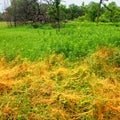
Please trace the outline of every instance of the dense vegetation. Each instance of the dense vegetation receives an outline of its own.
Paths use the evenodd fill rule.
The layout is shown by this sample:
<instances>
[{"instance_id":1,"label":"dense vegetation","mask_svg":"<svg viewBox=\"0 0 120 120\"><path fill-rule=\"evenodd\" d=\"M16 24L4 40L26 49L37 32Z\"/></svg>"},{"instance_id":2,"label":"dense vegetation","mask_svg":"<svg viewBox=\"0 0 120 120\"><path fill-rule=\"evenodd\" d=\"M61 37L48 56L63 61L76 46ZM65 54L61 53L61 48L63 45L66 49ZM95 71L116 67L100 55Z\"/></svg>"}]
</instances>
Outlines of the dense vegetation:
<instances>
[{"instance_id":1,"label":"dense vegetation","mask_svg":"<svg viewBox=\"0 0 120 120\"><path fill-rule=\"evenodd\" d=\"M85 57L90 55L103 46L112 47L119 47L120 45L120 39L119 35L120 31L120 27L119 29L120 24L113 24L111 23L101 24L97 27L95 23L84 23L74 22L70 22L65 25L65 28L62 28L60 32L57 31L57 29L53 29L49 24L44 26L41 26L39 29L35 29L28 25L29 26L19 26L16 28L12 27L9 28L4 26L0 27L0 38L0 51L1 55L3 55L8 59L6 60L11 60L15 58L19 54L23 57L33 61L39 58L40 58L44 59L45 57L55 53L58 54L63 54L65 58L69 58L69 60L72 60L81 59Z\"/></svg>"},{"instance_id":2,"label":"dense vegetation","mask_svg":"<svg viewBox=\"0 0 120 120\"><path fill-rule=\"evenodd\" d=\"M14 60L8 64L2 57L0 60L0 119L9 120L15 119L20 120L26 120L31 119L36 120L40 119L45 120L79 120L109 120L113 119L118 120L120 119L120 81L120 68L118 62L120 58L118 51L104 47L87 58L87 56L83 61L79 61L76 63L70 62L64 59L63 59L62 55L53 55L48 57L46 61L29 62L18 57Z\"/></svg>"},{"instance_id":3,"label":"dense vegetation","mask_svg":"<svg viewBox=\"0 0 120 120\"><path fill-rule=\"evenodd\" d=\"M66 6L62 4L62 0L44 0L44 2L39 1L38 3L38 0L12 0L11 4L12 5L7 8L6 9L3 14L0 14L0 19L3 20L10 22L10 25L24 24L31 23L33 26L38 27L37 25L38 23L42 24L49 23L56 24L56 22L71 20L77 19L80 21L91 21L93 22L97 20L97 22L99 17L99 21L104 22L120 22L120 7L117 6L115 2L112 2L106 5L106 4L108 0L100 0L100 3L93 2L93 1L91 2L87 5L84 4L84 1L81 6L80 6L73 4L69 5L69 7L66 7Z\"/></svg>"},{"instance_id":4,"label":"dense vegetation","mask_svg":"<svg viewBox=\"0 0 120 120\"><path fill-rule=\"evenodd\" d=\"M83 22L69 22L58 33L57 29L53 29L49 23L36 29L32 28L30 25L13 27L7 27L5 23L0 23L0 44L0 119L5 120L40 120L57 120L109 120L113 119L118 120L120 119L120 39L119 35L120 31L120 24L106 23L107 24L100 23L98 27L95 23Z\"/></svg>"},{"instance_id":5,"label":"dense vegetation","mask_svg":"<svg viewBox=\"0 0 120 120\"><path fill-rule=\"evenodd\" d=\"M91 2L86 6L83 1L81 7L73 4L68 7L61 4L63 0L44 0L44 2L36 0L11 0L11 6L7 7L3 13L0 13L0 21L5 21L0 23L0 120L119 120L120 118L120 6L119 8L114 1L106 5L104 0L100 0L100 3Z\"/></svg>"}]
</instances>

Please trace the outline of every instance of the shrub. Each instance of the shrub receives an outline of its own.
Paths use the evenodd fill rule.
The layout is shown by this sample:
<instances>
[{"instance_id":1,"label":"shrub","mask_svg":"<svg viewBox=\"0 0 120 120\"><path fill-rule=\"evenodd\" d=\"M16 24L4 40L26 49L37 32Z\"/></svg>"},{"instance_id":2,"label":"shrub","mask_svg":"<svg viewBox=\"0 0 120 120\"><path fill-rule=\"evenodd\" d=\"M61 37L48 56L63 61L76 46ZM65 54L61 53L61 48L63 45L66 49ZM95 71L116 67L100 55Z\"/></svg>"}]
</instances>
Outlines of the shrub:
<instances>
[{"instance_id":1,"label":"shrub","mask_svg":"<svg viewBox=\"0 0 120 120\"><path fill-rule=\"evenodd\" d=\"M42 26L39 22L34 22L36 23L32 23L32 27L34 28L38 28Z\"/></svg>"},{"instance_id":2,"label":"shrub","mask_svg":"<svg viewBox=\"0 0 120 120\"><path fill-rule=\"evenodd\" d=\"M89 21L86 15L82 16L81 16L75 19L77 21L82 22Z\"/></svg>"},{"instance_id":3,"label":"shrub","mask_svg":"<svg viewBox=\"0 0 120 120\"><path fill-rule=\"evenodd\" d=\"M109 18L107 18L104 14L100 16L99 21L102 22L110 22Z\"/></svg>"}]
</instances>

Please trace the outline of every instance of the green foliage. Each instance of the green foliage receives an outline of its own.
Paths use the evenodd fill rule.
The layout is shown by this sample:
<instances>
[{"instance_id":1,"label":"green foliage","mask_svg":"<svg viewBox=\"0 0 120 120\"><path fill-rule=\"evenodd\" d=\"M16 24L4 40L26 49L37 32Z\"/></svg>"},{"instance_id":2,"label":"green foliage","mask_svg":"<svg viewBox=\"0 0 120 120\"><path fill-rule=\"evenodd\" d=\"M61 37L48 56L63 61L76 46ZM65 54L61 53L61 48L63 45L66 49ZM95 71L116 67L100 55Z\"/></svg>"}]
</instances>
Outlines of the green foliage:
<instances>
[{"instance_id":1,"label":"green foliage","mask_svg":"<svg viewBox=\"0 0 120 120\"><path fill-rule=\"evenodd\" d=\"M91 22L92 20L94 22L97 16L98 7L98 3L92 2L90 2L87 6L86 10L87 8L86 13L89 18Z\"/></svg>"},{"instance_id":2,"label":"green foliage","mask_svg":"<svg viewBox=\"0 0 120 120\"><path fill-rule=\"evenodd\" d=\"M109 18L106 17L105 14L102 14L99 19L100 22L110 22Z\"/></svg>"},{"instance_id":3,"label":"green foliage","mask_svg":"<svg viewBox=\"0 0 120 120\"><path fill-rule=\"evenodd\" d=\"M84 22L89 21L86 15L82 16L81 16L75 19L75 21L82 22Z\"/></svg>"},{"instance_id":4,"label":"green foliage","mask_svg":"<svg viewBox=\"0 0 120 120\"><path fill-rule=\"evenodd\" d=\"M108 5L106 10L105 11L102 16L104 16L104 19L106 19L110 21L111 22L120 22L120 9L116 4L115 2L110 2L112 3L108 3L110 4Z\"/></svg>"},{"instance_id":5,"label":"green foliage","mask_svg":"<svg viewBox=\"0 0 120 120\"><path fill-rule=\"evenodd\" d=\"M74 20L74 18L75 18L79 17L80 11L80 7L74 4L70 4L72 5L69 5L69 10L68 8L69 12L69 19Z\"/></svg>"},{"instance_id":6,"label":"green foliage","mask_svg":"<svg viewBox=\"0 0 120 120\"><path fill-rule=\"evenodd\" d=\"M58 28L58 23L56 22L51 24L52 28ZM60 28L65 28L65 23L61 22L60 24Z\"/></svg>"},{"instance_id":7,"label":"green foliage","mask_svg":"<svg viewBox=\"0 0 120 120\"><path fill-rule=\"evenodd\" d=\"M17 24L20 23L24 24L28 22L36 22L47 23L49 22L53 24L53 23L57 21L58 23L58 29L60 26L59 21L69 20L73 20L78 18L78 21L90 21L95 22L97 18L99 3L93 2L95 1L88 3L90 4L86 5L85 6L84 1L81 6L80 6L73 4L69 5L69 7L66 7L66 6L62 4L61 0L44 0L44 2L39 2L36 0L17 0L16 2L16 7L13 0L11 6L6 9L6 13L4 15L5 20L10 22L11 20L11 23L15 22L15 18L17 22ZM116 4L115 2L112 2L107 5L103 4L103 5L100 9L100 22L120 22L120 9Z\"/></svg>"},{"instance_id":8,"label":"green foliage","mask_svg":"<svg viewBox=\"0 0 120 120\"><path fill-rule=\"evenodd\" d=\"M39 22L35 22L33 23L32 24L33 28L38 28L42 26L43 25Z\"/></svg>"},{"instance_id":9,"label":"green foliage","mask_svg":"<svg viewBox=\"0 0 120 120\"><path fill-rule=\"evenodd\" d=\"M53 29L50 24L41 26L40 25L39 29L33 29L30 25L26 26L19 26L16 28L13 27L11 28L4 26L3 27L1 22L0 32L3 34L0 34L0 53L4 54L8 60L12 60L13 59L19 54L23 57L33 61L33 60L40 59L38 58L43 59L47 56L52 55L50 54L55 53L59 54L63 53L65 57L70 59L71 60L75 60L84 58L84 57L89 55L98 49L99 47L104 46L113 46L120 47L119 31L119 27L115 27L117 26L113 24L101 24L97 27L95 23L91 23L83 22L82 23L76 22L69 22L64 26L58 34L57 29Z\"/></svg>"}]
</instances>

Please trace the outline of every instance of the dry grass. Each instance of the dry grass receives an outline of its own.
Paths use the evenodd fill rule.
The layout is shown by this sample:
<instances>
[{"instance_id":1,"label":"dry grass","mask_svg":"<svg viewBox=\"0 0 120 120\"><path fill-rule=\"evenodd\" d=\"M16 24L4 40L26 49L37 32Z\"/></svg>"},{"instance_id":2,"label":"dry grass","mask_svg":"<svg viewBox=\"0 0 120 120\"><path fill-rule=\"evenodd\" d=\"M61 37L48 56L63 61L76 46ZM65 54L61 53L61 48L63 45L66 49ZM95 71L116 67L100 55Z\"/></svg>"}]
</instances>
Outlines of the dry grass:
<instances>
[{"instance_id":1,"label":"dry grass","mask_svg":"<svg viewBox=\"0 0 120 120\"><path fill-rule=\"evenodd\" d=\"M19 55L16 59L9 63L5 61L5 59L1 56L0 63L0 119L5 120L11 119L14 120L18 119L23 120L21 119L28 120L62 120L120 120L120 67L119 65L120 55L113 49L102 48L102 49L98 51L90 57L81 62L72 63L68 61L63 59L62 55L53 55L49 57L46 61L41 61L31 62L21 59Z\"/></svg>"}]
</instances>

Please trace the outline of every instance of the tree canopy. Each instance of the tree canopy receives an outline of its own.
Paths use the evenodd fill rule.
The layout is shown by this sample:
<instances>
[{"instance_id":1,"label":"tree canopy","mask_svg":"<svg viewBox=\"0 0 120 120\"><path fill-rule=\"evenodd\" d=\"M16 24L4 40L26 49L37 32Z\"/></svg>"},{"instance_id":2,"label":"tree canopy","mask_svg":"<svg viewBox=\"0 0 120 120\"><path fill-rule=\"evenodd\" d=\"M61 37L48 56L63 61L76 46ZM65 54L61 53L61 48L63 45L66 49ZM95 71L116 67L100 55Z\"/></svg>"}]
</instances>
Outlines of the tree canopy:
<instances>
[{"instance_id":1,"label":"tree canopy","mask_svg":"<svg viewBox=\"0 0 120 120\"><path fill-rule=\"evenodd\" d=\"M61 0L42 0L45 2L43 2L36 0L11 0L11 6L8 7L3 14L0 15L0 19L3 20L11 22L11 25L14 21L14 25L21 24L31 23L32 25L36 24L36 22L43 24L46 23L58 23L57 26L58 27L60 28L60 21L72 20L77 19L81 21L90 21L94 22L97 20L98 20L97 16L98 17L100 22L120 22L120 7L117 6L115 2L112 2L107 5L103 4L105 0L100 0L100 3L93 2L93 1L91 2L87 5L84 4L84 1L81 6L80 6L73 4L69 5L69 7L65 7L67 6L61 4ZM102 2L102 7L101 5Z\"/></svg>"}]
</instances>

